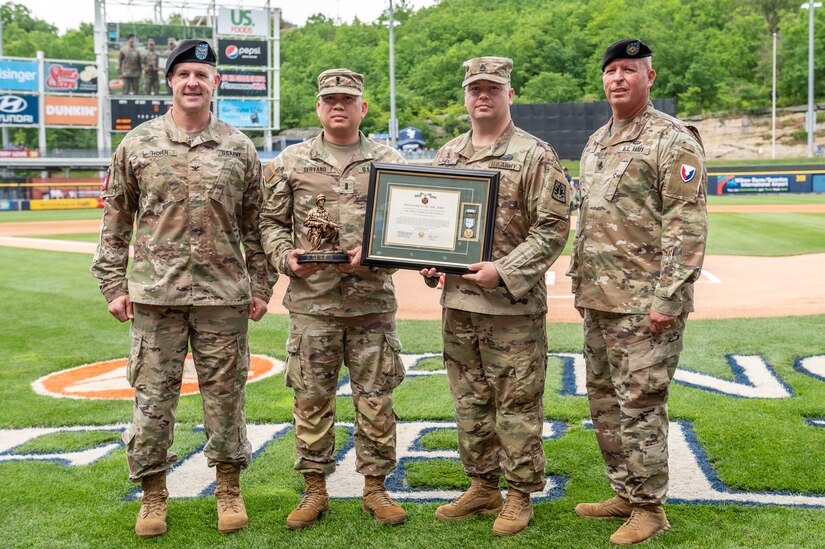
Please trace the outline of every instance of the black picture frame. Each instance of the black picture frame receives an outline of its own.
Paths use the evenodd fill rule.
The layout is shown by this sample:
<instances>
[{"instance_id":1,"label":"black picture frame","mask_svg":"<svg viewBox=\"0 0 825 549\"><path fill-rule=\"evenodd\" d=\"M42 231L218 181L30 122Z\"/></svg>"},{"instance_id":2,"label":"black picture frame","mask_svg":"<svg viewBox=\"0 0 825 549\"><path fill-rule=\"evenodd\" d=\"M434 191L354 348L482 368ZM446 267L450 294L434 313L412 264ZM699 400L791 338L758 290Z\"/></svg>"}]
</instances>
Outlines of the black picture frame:
<instances>
[{"instance_id":1,"label":"black picture frame","mask_svg":"<svg viewBox=\"0 0 825 549\"><path fill-rule=\"evenodd\" d=\"M361 263L366 266L418 270L425 268L434 268L444 273L461 274L469 272L468 266L491 259L495 226L499 180L499 171L386 163L373 163L371 167L364 228Z\"/></svg>"}]
</instances>

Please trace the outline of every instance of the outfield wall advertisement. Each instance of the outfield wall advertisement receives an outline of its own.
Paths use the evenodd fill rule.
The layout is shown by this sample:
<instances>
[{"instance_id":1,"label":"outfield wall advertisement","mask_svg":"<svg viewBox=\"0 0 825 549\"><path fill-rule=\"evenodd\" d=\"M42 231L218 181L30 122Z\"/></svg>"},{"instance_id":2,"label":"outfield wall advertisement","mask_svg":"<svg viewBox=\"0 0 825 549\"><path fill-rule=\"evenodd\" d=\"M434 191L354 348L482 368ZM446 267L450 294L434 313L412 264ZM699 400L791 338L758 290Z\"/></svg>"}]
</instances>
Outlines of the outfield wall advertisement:
<instances>
[{"instance_id":1,"label":"outfield wall advertisement","mask_svg":"<svg viewBox=\"0 0 825 549\"><path fill-rule=\"evenodd\" d=\"M221 71L221 81L219 87L219 93L224 96L266 97L268 89L266 72L260 71L251 71L247 72L231 71Z\"/></svg>"},{"instance_id":2,"label":"outfield wall advertisement","mask_svg":"<svg viewBox=\"0 0 825 549\"><path fill-rule=\"evenodd\" d=\"M37 92L39 80L37 63L33 61L14 61L4 60L0 62L0 89L7 90Z\"/></svg>"},{"instance_id":3,"label":"outfield wall advertisement","mask_svg":"<svg viewBox=\"0 0 825 549\"><path fill-rule=\"evenodd\" d=\"M5 125L30 126L39 124L40 120L38 97L33 95L22 95L0 94L0 124Z\"/></svg>"},{"instance_id":4,"label":"outfield wall advertisement","mask_svg":"<svg viewBox=\"0 0 825 549\"><path fill-rule=\"evenodd\" d=\"M96 65L92 64L70 63L64 63L46 63L45 68L45 90L51 92L93 93L97 93L97 83L98 71Z\"/></svg>"},{"instance_id":5,"label":"outfield wall advertisement","mask_svg":"<svg viewBox=\"0 0 825 549\"><path fill-rule=\"evenodd\" d=\"M262 40L258 41L225 39L218 39L218 61L220 65L245 66L251 66L264 67L268 66L268 53L267 42Z\"/></svg>"},{"instance_id":6,"label":"outfield wall advertisement","mask_svg":"<svg viewBox=\"0 0 825 549\"><path fill-rule=\"evenodd\" d=\"M98 122L98 98L49 95L45 95L45 123L51 125L80 126L97 126Z\"/></svg>"},{"instance_id":7,"label":"outfield wall advertisement","mask_svg":"<svg viewBox=\"0 0 825 549\"><path fill-rule=\"evenodd\" d=\"M265 100L233 100L223 99L218 101L218 117L222 120L238 128L264 128L268 126L269 116L269 102Z\"/></svg>"},{"instance_id":8,"label":"outfield wall advertisement","mask_svg":"<svg viewBox=\"0 0 825 549\"><path fill-rule=\"evenodd\" d=\"M724 174L709 174L708 183L708 194L716 195L729 194L762 194L785 193L807 193L812 192L813 188L812 182L815 175L822 172L805 171L794 173L757 173L749 172L736 174L732 173Z\"/></svg>"},{"instance_id":9,"label":"outfield wall advertisement","mask_svg":"<svg viewBox=\"0 0 825 549\"><path fill-rule=\"evenodd\" d=\"M247 9L220 7L218 9L218 34L230 35L264 37L268 36L269 26L269 17L266 9Z\"/></svg>"}]
</instances>

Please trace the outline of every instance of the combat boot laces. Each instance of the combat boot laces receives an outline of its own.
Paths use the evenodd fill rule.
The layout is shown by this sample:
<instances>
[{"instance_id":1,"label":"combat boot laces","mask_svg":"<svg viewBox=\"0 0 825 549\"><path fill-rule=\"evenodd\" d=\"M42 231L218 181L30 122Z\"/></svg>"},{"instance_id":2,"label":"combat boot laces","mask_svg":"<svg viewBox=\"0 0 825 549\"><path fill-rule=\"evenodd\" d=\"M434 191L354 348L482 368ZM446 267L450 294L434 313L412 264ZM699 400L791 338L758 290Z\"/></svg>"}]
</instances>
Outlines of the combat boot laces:
<instances>
[{"instance_id":1,"label":"combat boot laces","mask_svg":"<svg viewBox=\"0 0 825 549\"><path fill-rule=\"evenodd\" d=\"M154 515L161 517L166 508L166 497L164 493L160 492L153 492L143 496L141 504L140 513L141 518L144 519Z\"/></svg>"},{"instance_id":2,"label":"combat boot laces","mask_svg":"<svg viewBox=\"0 0 825 549\"><path fill-rule=\"evenodd\" d=\"M229 512L238 513L242 511L241 498L241 492L239 487L232 487L223 488L221 492L222 497L217 500L220 507L220 512Z\"/></svg>"},{"instance_id":3,"label":"combat boot laces","mask_svg":"<svg viewBox=\"0 0 825 549\"><path fill-rule=\"evenodd\" d=\"M523 503L530 500L526 500L514 497L508 495L505 501L499 516L500 518L508 520L515 520L521 513L524 507Z\"/></svg>"},{"instance_id":4,"label":"combat boot laces","mask_svg":"<svg viewBox=\"0 0 825 549\"><path fill-rule=\"evenodd\" d=\"M317 507L323 504L327 497L325 480L323 476L309 475L305 476L306 486L305 493L297 508L304 510Z\"/></svg>"}]
</instances>

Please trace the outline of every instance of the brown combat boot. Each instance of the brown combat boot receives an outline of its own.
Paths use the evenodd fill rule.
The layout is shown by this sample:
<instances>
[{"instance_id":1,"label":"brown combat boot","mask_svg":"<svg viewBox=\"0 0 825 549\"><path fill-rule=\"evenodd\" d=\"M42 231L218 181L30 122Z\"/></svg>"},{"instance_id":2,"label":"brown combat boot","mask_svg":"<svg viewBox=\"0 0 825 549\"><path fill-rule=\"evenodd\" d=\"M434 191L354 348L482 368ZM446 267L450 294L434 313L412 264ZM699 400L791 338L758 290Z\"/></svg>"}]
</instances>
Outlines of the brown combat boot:
<instances>
[{"instance_id":1,"label":"brown combat boot","mask_svg":"<svg viewBox=\"0 0 825 549\"><path fill-rule=\"evenodd\" d=\"M650 508L634 507L630 516L627 520L610 538L610 542L620 545L630 545L644 542L654 537L660 533L670 529L670 525L663 510L662 505Z\"/></svg>"},{"instance_id":2,"label":"brown combat boot","mask_svg":"<svg viewBox=\"0 0 825 549\"><path fill-rule=\"evenodd\" d=\"M223 533L230 533L245 528L248 524L248 519L239 484L240 467L230 463L217 463L216 468L217 489L215 493L217 501L218 519L218 532Z\"/></svg>"},{"instance_id":3,"label":"brown combat boot","mask_svg":"<svg viewBox=\"0 0 825 549\"><path fill-rule=\"evenodd\" d=\"M322 513L329 510L329 498L326 487L325 478L323 474L315 473L305 473L306 488L304 496L299 504L288 516L286 520L286 527L290 529L298 529L307 527L316 522Z\"/></svg>"},{"instance_id":4,"label":"brown combat boot","mask_svg":"<svg viewBox=\"0 0 825 549\"><path fill-rule=\"evenodd\" d=\"M406 522L406 514L402 507L392 501L387 492L385 486L385 476L365 476L365 483L362 504L362 510L366 513L373 515L377 521L383 524L394 525L400 524Z\"/></svg>"},{"instance_id":5,"label":"brown combat boot","mask_svg":"<svg viewBox=\"0 0 825 549\"><path fill-rule=\"evenodd\" d=\"M509 536L520 532L527 528L529 522L533 516L533 511L530 499L530 495L510 488L508 491L506 499L501 511L493 524L493 533L498 536Z\"/></svg>"},{"instance_id":6,"label":"brown combat boot","mask_svg":"<svg viewBox=\"0 0 825 549\"><path fill-rule=\"evenodd\" d=\"M440 520L455 520L477 515L488 515L497 514L501 509L503 502L497 479L487 479L473 476L470 487L461 496L450 503L438 507L435 514L436 518Z\"/></svg>"},{"instance_id":7,"label":"brown combat boot","mask_svg":"<svg viewBox=\"0 0 825 549\"><path fill-rule=\"evenodd\" d=\"M581 503L575 506L575 513L582 518L597 519L626 519L630 517L633 507L629 501L617 495L607 500L596 503Z\"/></svg>"},{"instance_id":8,"label":"brown combat boot","mask_svg":"<svg viewBox=\"0 0 825 549\"><path fill-rule=\"evenodd\" d=\"M167 516L167 504L168 492L166 488L166 472L164 471L140 478L143 495L135 526L135 532L138 537L145 538L154 537L164 534L167 530L166 520Z\"/></svg>"}]
</instances>

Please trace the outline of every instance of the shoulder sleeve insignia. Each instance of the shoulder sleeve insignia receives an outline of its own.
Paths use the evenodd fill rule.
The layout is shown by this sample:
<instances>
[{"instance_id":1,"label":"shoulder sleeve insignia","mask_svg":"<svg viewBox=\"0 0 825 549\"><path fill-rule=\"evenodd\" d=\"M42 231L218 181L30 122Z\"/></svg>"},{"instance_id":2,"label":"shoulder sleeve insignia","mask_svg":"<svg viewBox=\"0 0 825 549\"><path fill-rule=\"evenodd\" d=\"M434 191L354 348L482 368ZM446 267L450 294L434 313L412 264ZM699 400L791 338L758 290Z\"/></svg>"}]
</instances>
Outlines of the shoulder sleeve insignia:
<instances>
[{"instance_id":1,"label":"shoulder sleeve insignia","mask_svg":"<svg viewBox=\"0 0 825 549\"><path fill-rule=\"evenodd\" d=\"M551 196L555 200L563 204L567 204L567 188L565 184L560 181L555 181Z\"/></svg>"}]
</instances>

